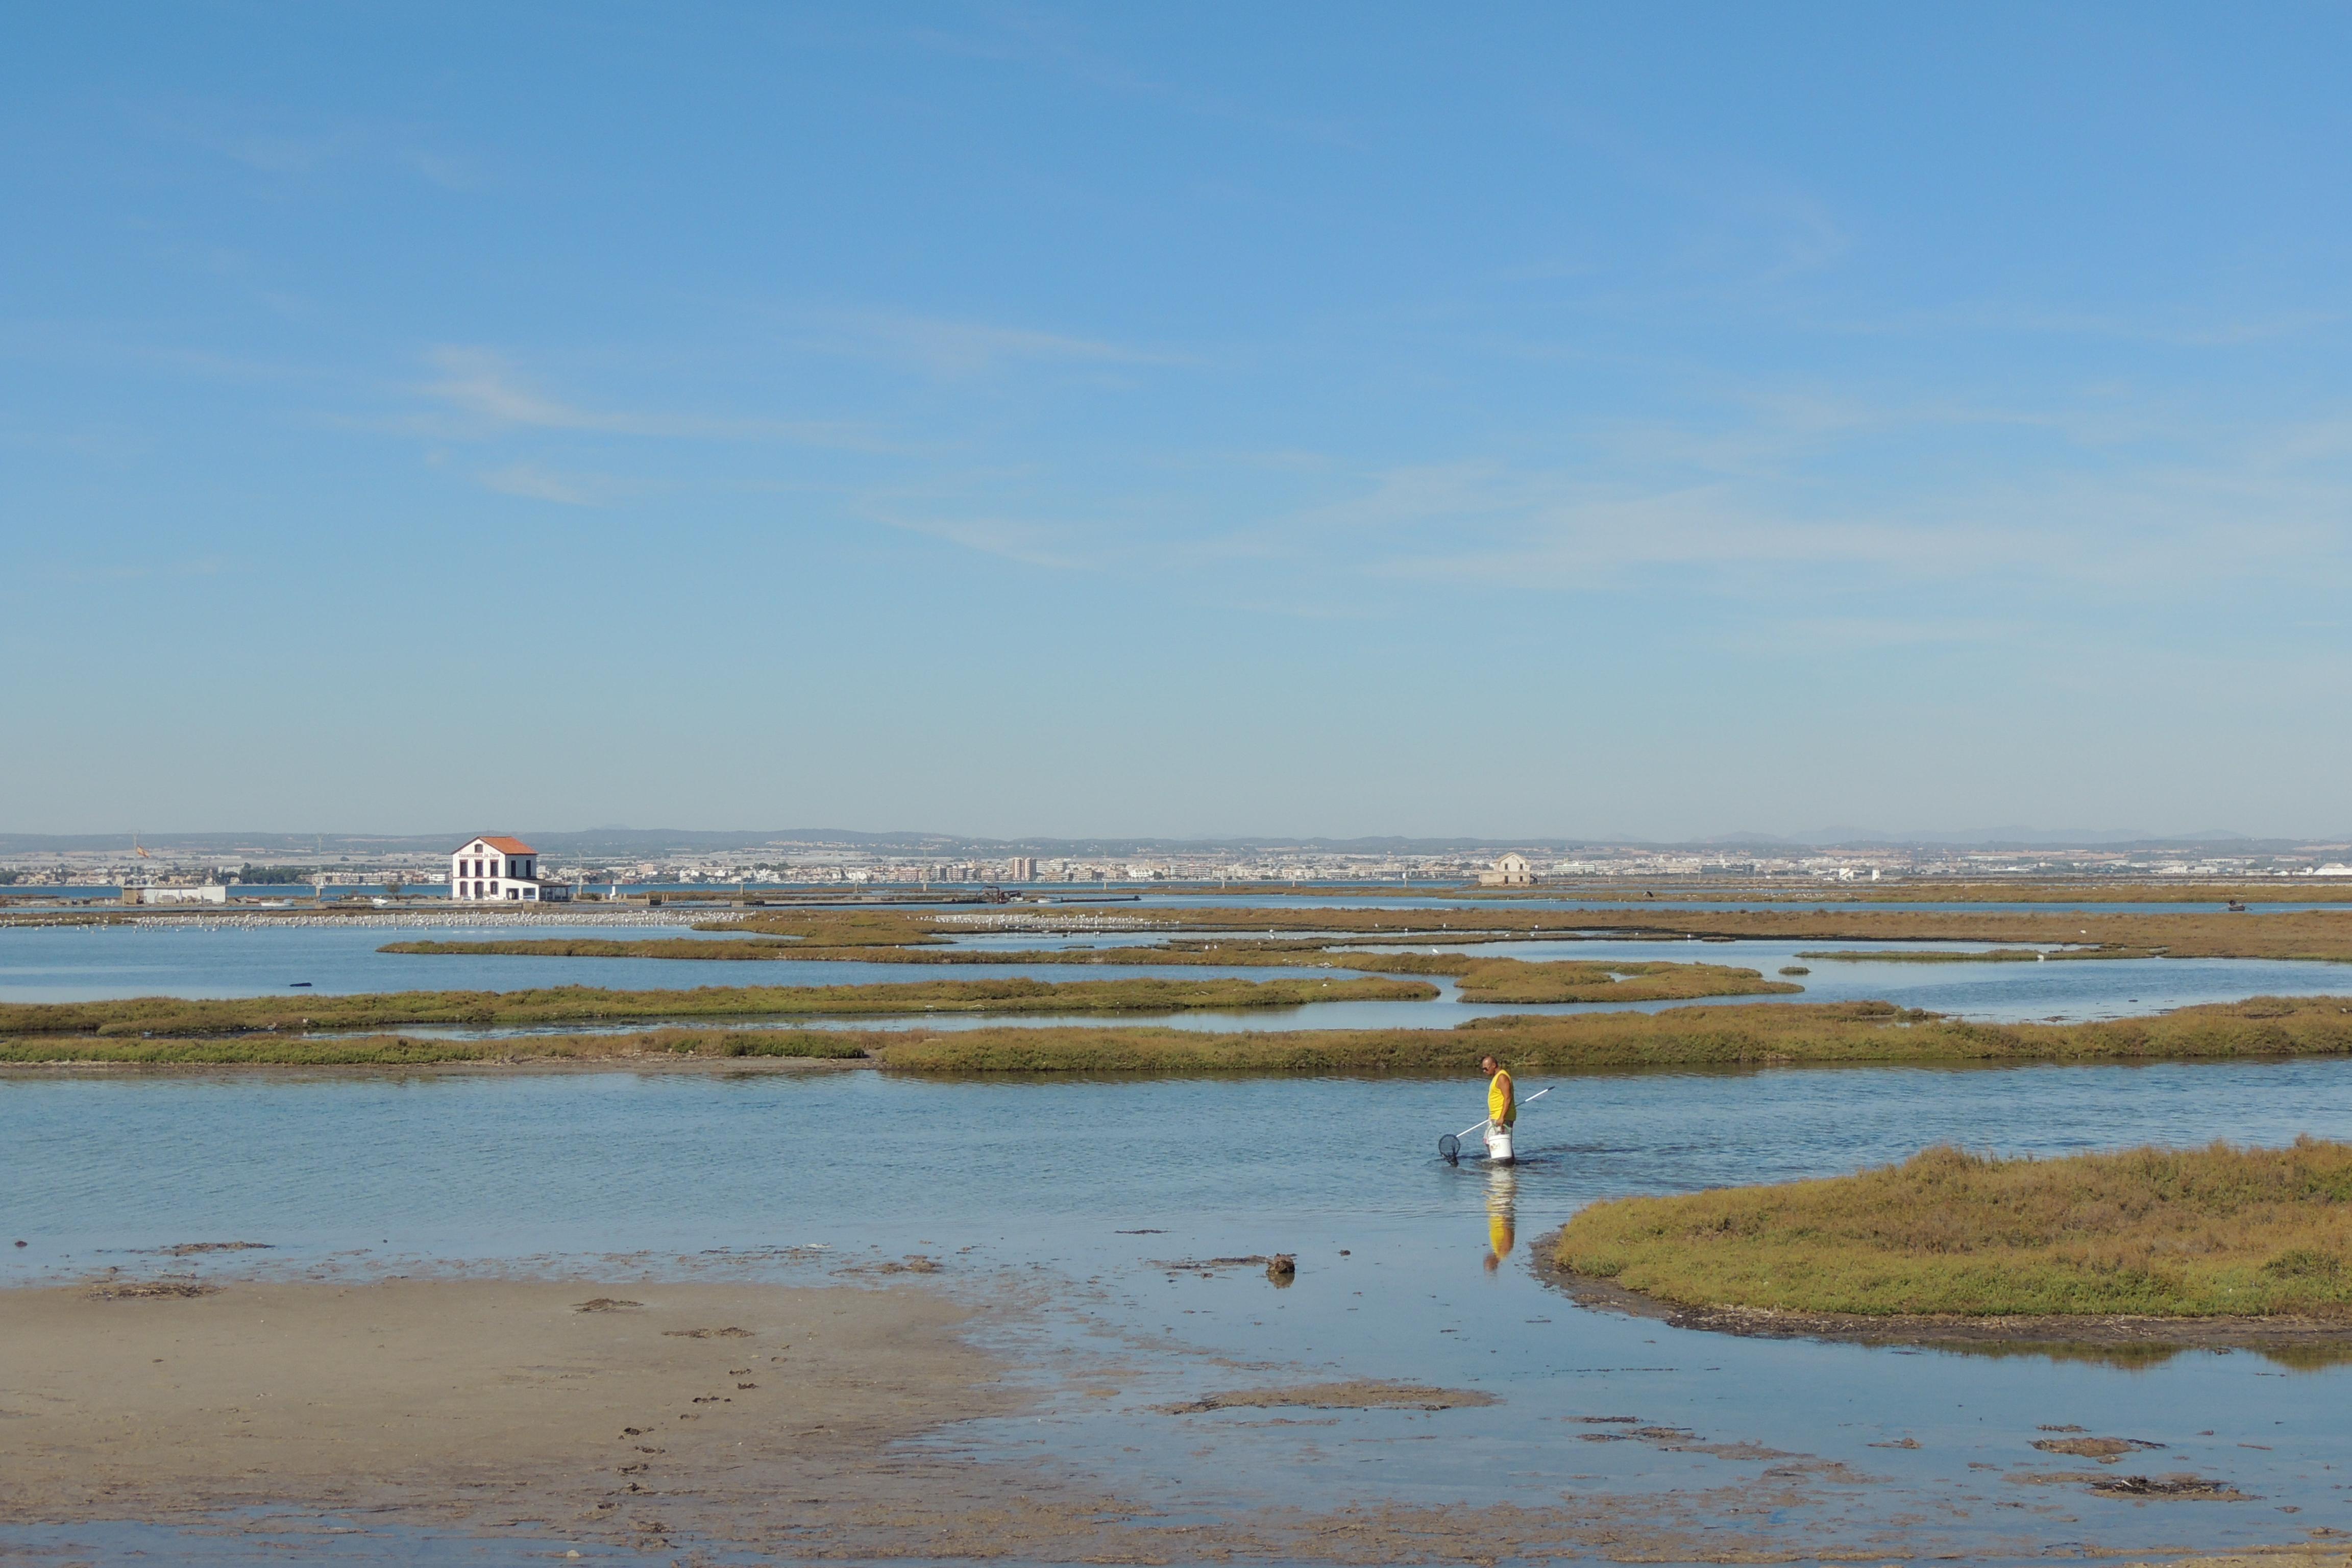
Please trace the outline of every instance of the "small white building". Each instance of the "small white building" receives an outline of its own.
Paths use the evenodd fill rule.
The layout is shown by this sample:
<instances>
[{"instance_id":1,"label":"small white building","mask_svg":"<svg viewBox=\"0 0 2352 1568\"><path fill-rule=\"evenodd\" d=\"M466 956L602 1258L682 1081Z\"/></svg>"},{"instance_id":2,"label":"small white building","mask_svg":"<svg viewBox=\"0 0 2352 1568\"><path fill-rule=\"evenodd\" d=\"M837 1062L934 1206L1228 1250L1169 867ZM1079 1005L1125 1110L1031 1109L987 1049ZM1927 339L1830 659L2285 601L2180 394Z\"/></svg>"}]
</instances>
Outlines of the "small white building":
<instances>
[{"instance_id":1,"label":"small white building","mask_svg":"<svg viewBox=\"0 0 2352 1568\"><path fill-rule=\"evenodd\" d=\"M1516 852L1510 852L1496 860L1492 868L1479 874L1479 884L1486 886L1532 886L1536 879L1535 868L1527 858Z\"/></svg>"},{"instance_id":2,"label":"small white building","mask_svg":"<svg viewBox=\"0 0 2352 1568\"><path fill-rule=\"evenodd\" d=\"M124 901L151 905L194 903L226 904L227 893L226 888L217 883L197 886L143 886L124 889Z\"/></svg>"},{"instance_id":3,"label":"small white building","mask_svg":"<svg viewBox=\"0 0 2352 1568\"><path fill-rule=\"evenodd\" d=\"M570 890L561 885L542 882L538 872L536 849L517 838L485 835L470 841L451 855L450 898L463 901L556 901L568 900Z\"/></svg>"}]
</instances>

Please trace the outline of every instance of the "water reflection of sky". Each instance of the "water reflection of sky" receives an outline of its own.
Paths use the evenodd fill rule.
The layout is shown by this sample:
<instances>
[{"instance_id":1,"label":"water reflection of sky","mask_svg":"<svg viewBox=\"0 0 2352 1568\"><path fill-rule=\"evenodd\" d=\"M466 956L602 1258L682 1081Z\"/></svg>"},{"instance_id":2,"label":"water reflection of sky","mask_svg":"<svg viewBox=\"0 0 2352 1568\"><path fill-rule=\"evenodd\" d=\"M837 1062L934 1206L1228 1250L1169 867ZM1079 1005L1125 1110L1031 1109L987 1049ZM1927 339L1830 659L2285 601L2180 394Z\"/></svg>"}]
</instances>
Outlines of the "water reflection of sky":
<instances>
[{"instance_id":1,"label":"water reflection of sky","mask_svg":"<svg viewBox=\"0 0 2352 1568\"><path fill-rule=\"evenodd\" d=\"M988 963L949 967L856 963L383 954L378 948L415 933L455 942L497 940L500 932L300 925L0 928L0 1002L68 1002L160 994L201 997L372 993L415 989L507 991L566 984L648 990L705 986L866 984L1018 976L1062 982L1131 978L1336 978L1328 969ZM1452 949L1528 959L1701 962L1754 968L1777 980L1780 968L1802 966L1801 993L1776 999L1803 1003L1874 999L1985 1021L2081 1020L2140 1015L2251 996L2352 994L2352 967L2330 963L2237 959L2082 960L1986 963L1930 963L1804 959L1807 951L1974 951L1982 943L1606 939L1521 941ZM1430 1003L1342 1003L1284 1009L1120 1016L1125 1020L1213 1030L1394 1026L1448 1027L1479 1015L1583 1012L1614 1005L1651 1009L1687 1004L1499 1005L1463 1004L1444 977L1421 977L1439 985L1441 997ZM1058 946L1123 946L1165 940L1165 933L1094 932L1053 936L985 931L957 939L957 945L989 950ZM713 938L726 933L547 927L533 936ZM965 1015L900 1019L936 1027L982 1027L1003 1016ZM1062 1015L1036 1023L1094 1024L1100 1016ZM842 1021L856 1026L882 1026L866 1017Z\"/></svg>"},{"instance_id":2,"label":"water reflection of sky","mask_svg":"<svg viewBox=\"0 0 2352 1568\"><path fill-rule=\"evenodd\" d=\"M9 1226L33 1245L0 1259L2 1279L66 1279L137 1248L199 1239L262 1239L281 1249L205 1265L302 1269L346 1248L356 1274L478 1264L658 1278L698 1272L813 1279L874 1252L947 1258L946 1286L987 1301L1005 1279L1043 1307L986 1317L982 1331L1056 1394L1040 1413L958 1432L955 1441L1073 1465L1143 1501L1206 1512L1280 1499L1317 1509L1375 1500L1522 1502L1757 1485L1763 1465L1648 1441L1592 1442L1580 1416L1631 1415L1711 1444L1756 1443L1884 1480L1810 1484L1821 1498L1769 1528L1807 1554L1865 1542L1990 1562L2084 1542L2115 1549L2236 1546L2349 1525L2338 1468L2352 1426L2342 1370L2297 1371L2255 1354L2192 1352L2138 1367L2036 1355L2000 1358L1712 1336L1582 1310L1528 1270L1540 1237L1592 1198L1832 1173L1947 1141L2011 1152L2352 1134L2352 1062L1936 1070L1883 1068L1591 1075L1566 1079L1520 1121L1527 1162L1509 1176L1436 1161L1433 1143L1482 1109L1477 1080L912 1081L866 1071L789 1076L215 1076L139 1081L0 1081L0 1181ZM2221 1477L2260 1498L2244 1504L2138 1504L2003 1479L2020 1471L2097 1468L2032 1450L2045 1424L2165 1443L2129 1468ZM1402 1378L1496 1393L1498 1406L1429 1414L1234 1411L1171 1417L1152 1406L1220 1389L1339 1377ZM1162 1263L1282 1250L1299 1258L1297 1283L1277 1291L1255 1268L1171 1271ZM782 1262L772 1248L813 1244L830 1263ZM1118 1388L1108 1400L1070 1394L1066 1378Z\"/></svg>"}]
</instances>

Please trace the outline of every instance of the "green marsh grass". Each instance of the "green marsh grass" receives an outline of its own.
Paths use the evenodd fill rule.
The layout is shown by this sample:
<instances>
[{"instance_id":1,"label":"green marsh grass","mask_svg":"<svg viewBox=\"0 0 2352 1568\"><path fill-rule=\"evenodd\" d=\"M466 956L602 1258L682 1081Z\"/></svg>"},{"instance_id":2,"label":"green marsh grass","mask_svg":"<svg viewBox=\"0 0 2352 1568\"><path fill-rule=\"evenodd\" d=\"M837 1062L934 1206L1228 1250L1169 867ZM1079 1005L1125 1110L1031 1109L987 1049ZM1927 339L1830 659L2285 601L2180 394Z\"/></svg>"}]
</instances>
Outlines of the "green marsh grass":
<instances>
[{"instance_id":1,"label":"green marsh grass","mask_svg":"<svg viewBox=\"0 0 2352 1568\"><path fill-rule=\"evenodd\" d=\"M2227 1317L2292 1315L2352 1319L2352 1145L2303 1138L2288 1148L2143 1149L2042 1160L1997 1160L1947 1146L1929 1149L1899 1164L1833 1179L1597 1203L1579 1212L1556 1239L1553 1258L1563 1268L1680 1306L1755 1308L1792 1313Z\"/></svg>"},{"instance_id":2,"label":"green marsh grass","mask_svg":"<svg viewBox=\"0 0 2352 1568\"><path fill-rule=\"evenodd\" d=\"M294 1066L387 1066L574 1060L599 1061L657 1056L856 1060L866 1054L856 1038L834 1031L813 1029L660 1029L625 1034L516 1037L493 1040L458 1040L380 1035L356 1037L250 1036L227 1038L55 1037L0 1041L0 1063L23 1065Z\"/></svg>"},{"instance_id":3,"label":"green marsh grass","mask_svg":"<svg viewBox=\"0 0 2352 1568\"><path fill-rule=\"evenodd\" d=\"M89 1003L0 1005L0 1038L42 1035L82 1035L105 1037L343 1032L411 1024L480 1026L655 1018L944 1012L1145 1012L1290 1006L1349 1000L1428 1000L1439 993L1425 982L1367 977L1262 981L1135 979L1054 983L1025 979L919 982L908 984L700 988L671 991L614 991L576 986L508 992L436 992L205 1000L159 997Z\"/></svg>"},{"instance_id":4,"label":"green marsh grass","mask_svg":"<svg viewBox=\"0 0 2352 1568\"><path fill-rule=\"evenodd\" d=\"M1470 1020L1454 1028L1206 1032L1129 1026L1025 1028L1014 1023L937 1034L868 1034L867 1048L887 1067L908 1070L957 1072L1469 1072L1489 1053L1517 1071L1569 1071L1704 1066L1728 1068L1896 1063L1917 1064L2258 1058L2352 1054L2352 997L2260 998L2138 1018L2077 1025L1990 1025L1965 1022L1881 1003L1738 1005L1576 1015L1507 1015Z\"/></svg>"},{"instance_id":5,"label":"green marsh grass","mask_svg":"<svg viewBox=\"0 0 2352 1568\"><path fill-rule=\"evenodd\" d=\"M387 944L378 951L394 954L451 956L507 955L711 961L835 961L935 965L992 964L1337 968L1387 974L1436 974L1457 978L1465 1002L1511 1004L1687 1000L1723 995L1792 994L1802 987L1765 979L1756 970L1713 964L1656 962L1538 962L1461 952L1379 952L1309 941L1189 942L1105 948L1000 950L924 946L809 947L797 941L660 938L634 940L559 939L478 942L409 941Z\"/></svg>"}]
</instances>

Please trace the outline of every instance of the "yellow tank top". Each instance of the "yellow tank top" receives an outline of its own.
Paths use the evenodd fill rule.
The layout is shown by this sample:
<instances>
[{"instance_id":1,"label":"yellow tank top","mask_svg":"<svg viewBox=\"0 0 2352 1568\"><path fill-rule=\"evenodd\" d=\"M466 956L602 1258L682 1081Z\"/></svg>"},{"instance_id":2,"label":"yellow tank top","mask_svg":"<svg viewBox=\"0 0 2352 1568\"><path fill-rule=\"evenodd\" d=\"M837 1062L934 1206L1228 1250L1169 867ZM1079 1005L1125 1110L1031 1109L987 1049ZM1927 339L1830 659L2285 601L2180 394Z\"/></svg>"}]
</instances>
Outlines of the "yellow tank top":
<instances>
[{"instance_id":1,"label":"yellow tank top","mask_svg":"<svg viewBox=\"0 0 2352 1568\"><path fill-rule=\"evenodd\" d=\"M1515 1085L1507 1069L1499 1069L1489 1084L1489 1119L1496 1124L1508 1127L1516 1121Z\"/></svg>"}]
</instances>

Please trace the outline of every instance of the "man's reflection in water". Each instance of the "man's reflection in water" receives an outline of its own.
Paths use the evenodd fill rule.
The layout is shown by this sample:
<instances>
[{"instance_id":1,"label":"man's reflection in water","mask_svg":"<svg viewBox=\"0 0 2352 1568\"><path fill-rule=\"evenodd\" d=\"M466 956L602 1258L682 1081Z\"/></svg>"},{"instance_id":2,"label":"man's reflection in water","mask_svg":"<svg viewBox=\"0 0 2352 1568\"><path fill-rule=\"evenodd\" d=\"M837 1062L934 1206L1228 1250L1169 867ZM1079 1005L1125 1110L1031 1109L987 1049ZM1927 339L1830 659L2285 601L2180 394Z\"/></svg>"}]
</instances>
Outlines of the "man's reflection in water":
<instances>
[{"instance_id":1,"label":"man's reflection in water","mask_svg":"<svg viewBox=\"0 0 2352 1568\"><path fill-rule=\"evenodd\" d=\"M1488 1169L1486 1196L1489 1249L1485 1258L1485 1268L1490 1272L1497 1269L1502 1259L1510 1254L1516 1243L1516 1215L1517 1173L1511 1166L1498 1165Z\"/></svg>"}]
</instances>

